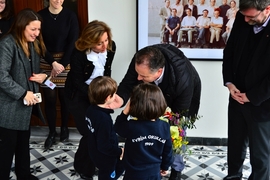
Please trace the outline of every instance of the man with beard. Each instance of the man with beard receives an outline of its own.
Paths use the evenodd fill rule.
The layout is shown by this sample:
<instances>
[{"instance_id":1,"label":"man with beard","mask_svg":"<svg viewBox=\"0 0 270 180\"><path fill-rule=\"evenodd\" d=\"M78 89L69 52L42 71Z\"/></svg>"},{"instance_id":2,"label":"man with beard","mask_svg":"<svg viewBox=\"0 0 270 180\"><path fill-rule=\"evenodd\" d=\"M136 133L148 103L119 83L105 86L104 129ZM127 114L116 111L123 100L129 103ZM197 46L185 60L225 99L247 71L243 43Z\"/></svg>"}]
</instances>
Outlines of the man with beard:
<instances>
[{"instance_id":1,"label":"man with beard","mask_svg":"<svg viewBox=\"0 0 270 180\"><path fill-rule=\"evenodd\" d=\"M249 141L250 157L250 161L252 168L252 173L248 179L257 180L264 180L269 179L270 142L270 80L270 60L270 40L269 36L270 28L269 18L270 12L270 0L240 0L239 11L236 16L235 22L226 46L224 50L223 63L223 78L224 84L228 89L230 93L228 112L228 174L223 180L240 180L242 176L243 163L245 159L247 146Z\"/></svg>"}]
</instances>

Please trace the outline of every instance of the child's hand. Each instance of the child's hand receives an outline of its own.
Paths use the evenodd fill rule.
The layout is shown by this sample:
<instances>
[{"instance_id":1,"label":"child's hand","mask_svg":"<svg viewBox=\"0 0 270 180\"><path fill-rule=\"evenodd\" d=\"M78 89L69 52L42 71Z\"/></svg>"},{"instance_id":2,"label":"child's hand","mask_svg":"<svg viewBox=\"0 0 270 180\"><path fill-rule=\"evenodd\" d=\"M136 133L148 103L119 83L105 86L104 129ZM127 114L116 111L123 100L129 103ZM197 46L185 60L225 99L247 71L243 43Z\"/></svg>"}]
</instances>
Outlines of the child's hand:
<instances>
[{"instance_id":1,"label":"child's hand","mask_svg":"<svg viewBox=\"0 0 270 180\"><path fill-rule=\"evenodd\" d=\"M168 171L164 170L160 170L161 177L162 176L166 176L168 173Z\"/></svg>"},{"instance_id":2,"label":"child's hand","mask_svg":"<svg viewBox=\"0 0 270 180\"><path fill-rule=\"evenodd\" d=\"M124 159L123 158L124 152L124 148L122 146L121 150L122 148L122 154L120 156L120 160Z\"/></svg>"},{"instance_id":3,"label":"child's hand","mask_svg":"<svg viewBox=\"0 0 270 180\"><path fill-rule=\"evenodd\" d=\"M127 115L129 114L130 106L130 100L129 100L126 105L123 111L124 114Z\"/></svg>"}]
</instances>

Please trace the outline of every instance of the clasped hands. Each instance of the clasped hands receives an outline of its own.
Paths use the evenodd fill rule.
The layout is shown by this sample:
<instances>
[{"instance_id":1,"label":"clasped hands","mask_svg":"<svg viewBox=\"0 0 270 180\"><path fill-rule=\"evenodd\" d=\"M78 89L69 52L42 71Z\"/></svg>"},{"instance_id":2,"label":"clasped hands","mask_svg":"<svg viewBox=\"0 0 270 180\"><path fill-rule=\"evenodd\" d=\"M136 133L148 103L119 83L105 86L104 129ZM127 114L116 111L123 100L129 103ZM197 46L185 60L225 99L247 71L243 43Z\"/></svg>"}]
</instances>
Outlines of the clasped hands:
<instances>
[{"instance_id":1,"label":"clasped hands","mask_svg":"<svg viewBox=\"0 0 270 180\"><path fill-rule=\"evenodd\" d=\"M53 66L51 73L51 77L55 77L63 71L65 70L65 67L61 64L55 61L52 63L52 68Z\"/></svg>"},{"instance_id":2,"label":"clasped hands","mask_svg":"<svg viewBox=\"0 0 270 180\"><path fill-rule=\"evenodd\" d=\"M227 86L230 92L232 98L238 102L238 103L243 104L247 102L250 102L246 95L246 93L241 93L239 89L238 90L234 84L228 84Z\"/></svg>"},{"instance_id":3,"label":"clasped hands","mask_svg":"<svg viewBox=\"0 0 270 180\"><path fill-rule=\"evenodd\" d=\"M175 31L175 29L170 29L169 32L170 30L170 35L173 35Z\"/></svg>"}]
</instances>

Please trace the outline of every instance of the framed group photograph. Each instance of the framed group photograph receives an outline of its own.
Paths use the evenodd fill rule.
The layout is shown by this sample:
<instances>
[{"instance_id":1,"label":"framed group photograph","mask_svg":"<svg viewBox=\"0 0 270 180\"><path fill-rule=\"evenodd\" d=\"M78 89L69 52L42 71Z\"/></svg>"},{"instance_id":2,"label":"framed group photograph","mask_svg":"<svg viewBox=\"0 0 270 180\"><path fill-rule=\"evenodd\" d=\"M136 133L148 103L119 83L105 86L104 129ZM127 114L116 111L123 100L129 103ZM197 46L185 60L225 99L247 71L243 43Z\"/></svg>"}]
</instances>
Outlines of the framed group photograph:
<instances>
[{"instance_id":1,"label":"framed group photograph","mask_svg":"<svg viewBox=\"0 0 270 180\"><path fill-rule=\"evenodd\" d=\"M163 42L161 36L161 17L160 13L162 8L166 6L166 0L137 0L137 48L138 50L146 46L155 44L164 43L169 43L173 45L177 46L177 44L171 41L167 42ZM223 24L223 31L220 32L219 43L216 47L212 47L210 43L210 25L206 32L205 43L202 47L195 38L198 36L197 30L192 33L193 39L191 43L187 40L187 33L182 37L181 41L181 45L179 49L184 52L185 56L192 60L222 60L223 54L223 50L226 44L226 43L222 37L222 35L226 30L226 24ZM214 1L216 8L220 7L224 0L194 0L194 5L198 7L201 1L205 1L206 7L210 6L211 1ZM183 15L180 19L180 26L179 31L182 30L185 34L184 30L185 30L181 24L183 24L183 18L187 13L183 9ZM173 9L178 0L170 0L169 4L171 10ZM188 4L188 0L179 0L183 8L184 9L184 6ZM198 11L198 15L194 18L197 20L200 15L200 11ZM229 6L230 6L231 0L225 3ZM233 2L238 6L239 0ZM212 17L208 16L209 20ZM172 38L170 36L170 41ZM213 12L210 13L214 14Z\"/></svg>"}]
</instances>

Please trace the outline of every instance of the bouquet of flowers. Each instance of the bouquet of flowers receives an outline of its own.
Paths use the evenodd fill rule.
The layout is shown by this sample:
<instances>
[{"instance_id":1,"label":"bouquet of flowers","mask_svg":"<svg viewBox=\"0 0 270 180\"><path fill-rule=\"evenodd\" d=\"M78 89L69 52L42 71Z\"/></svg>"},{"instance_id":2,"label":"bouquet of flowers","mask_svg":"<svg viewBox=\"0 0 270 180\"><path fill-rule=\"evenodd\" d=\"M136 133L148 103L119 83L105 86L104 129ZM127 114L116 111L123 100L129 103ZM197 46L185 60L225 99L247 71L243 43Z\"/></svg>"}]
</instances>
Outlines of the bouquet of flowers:
<instances>
[{"instance_id":1,"label":"bouquet of flowers","mask_svg":"<svg viewBox=\"0 0 270 180\"><path fill-rule=\"evenodd\" d=\"M169 123L170 125L170 130L174 154L176 154L183 155L187 153L190 154L191 152L187 147L188 142L186 134L186 130L196 128L195 124L194 126L195 121L199 119L200 117L201 116L197 116L189 118L184 116L179 113L176 113L172 112L170 108L168 106L163 116L160 117L160 119L165 121Z\"/></svg>"}]
</instances>

